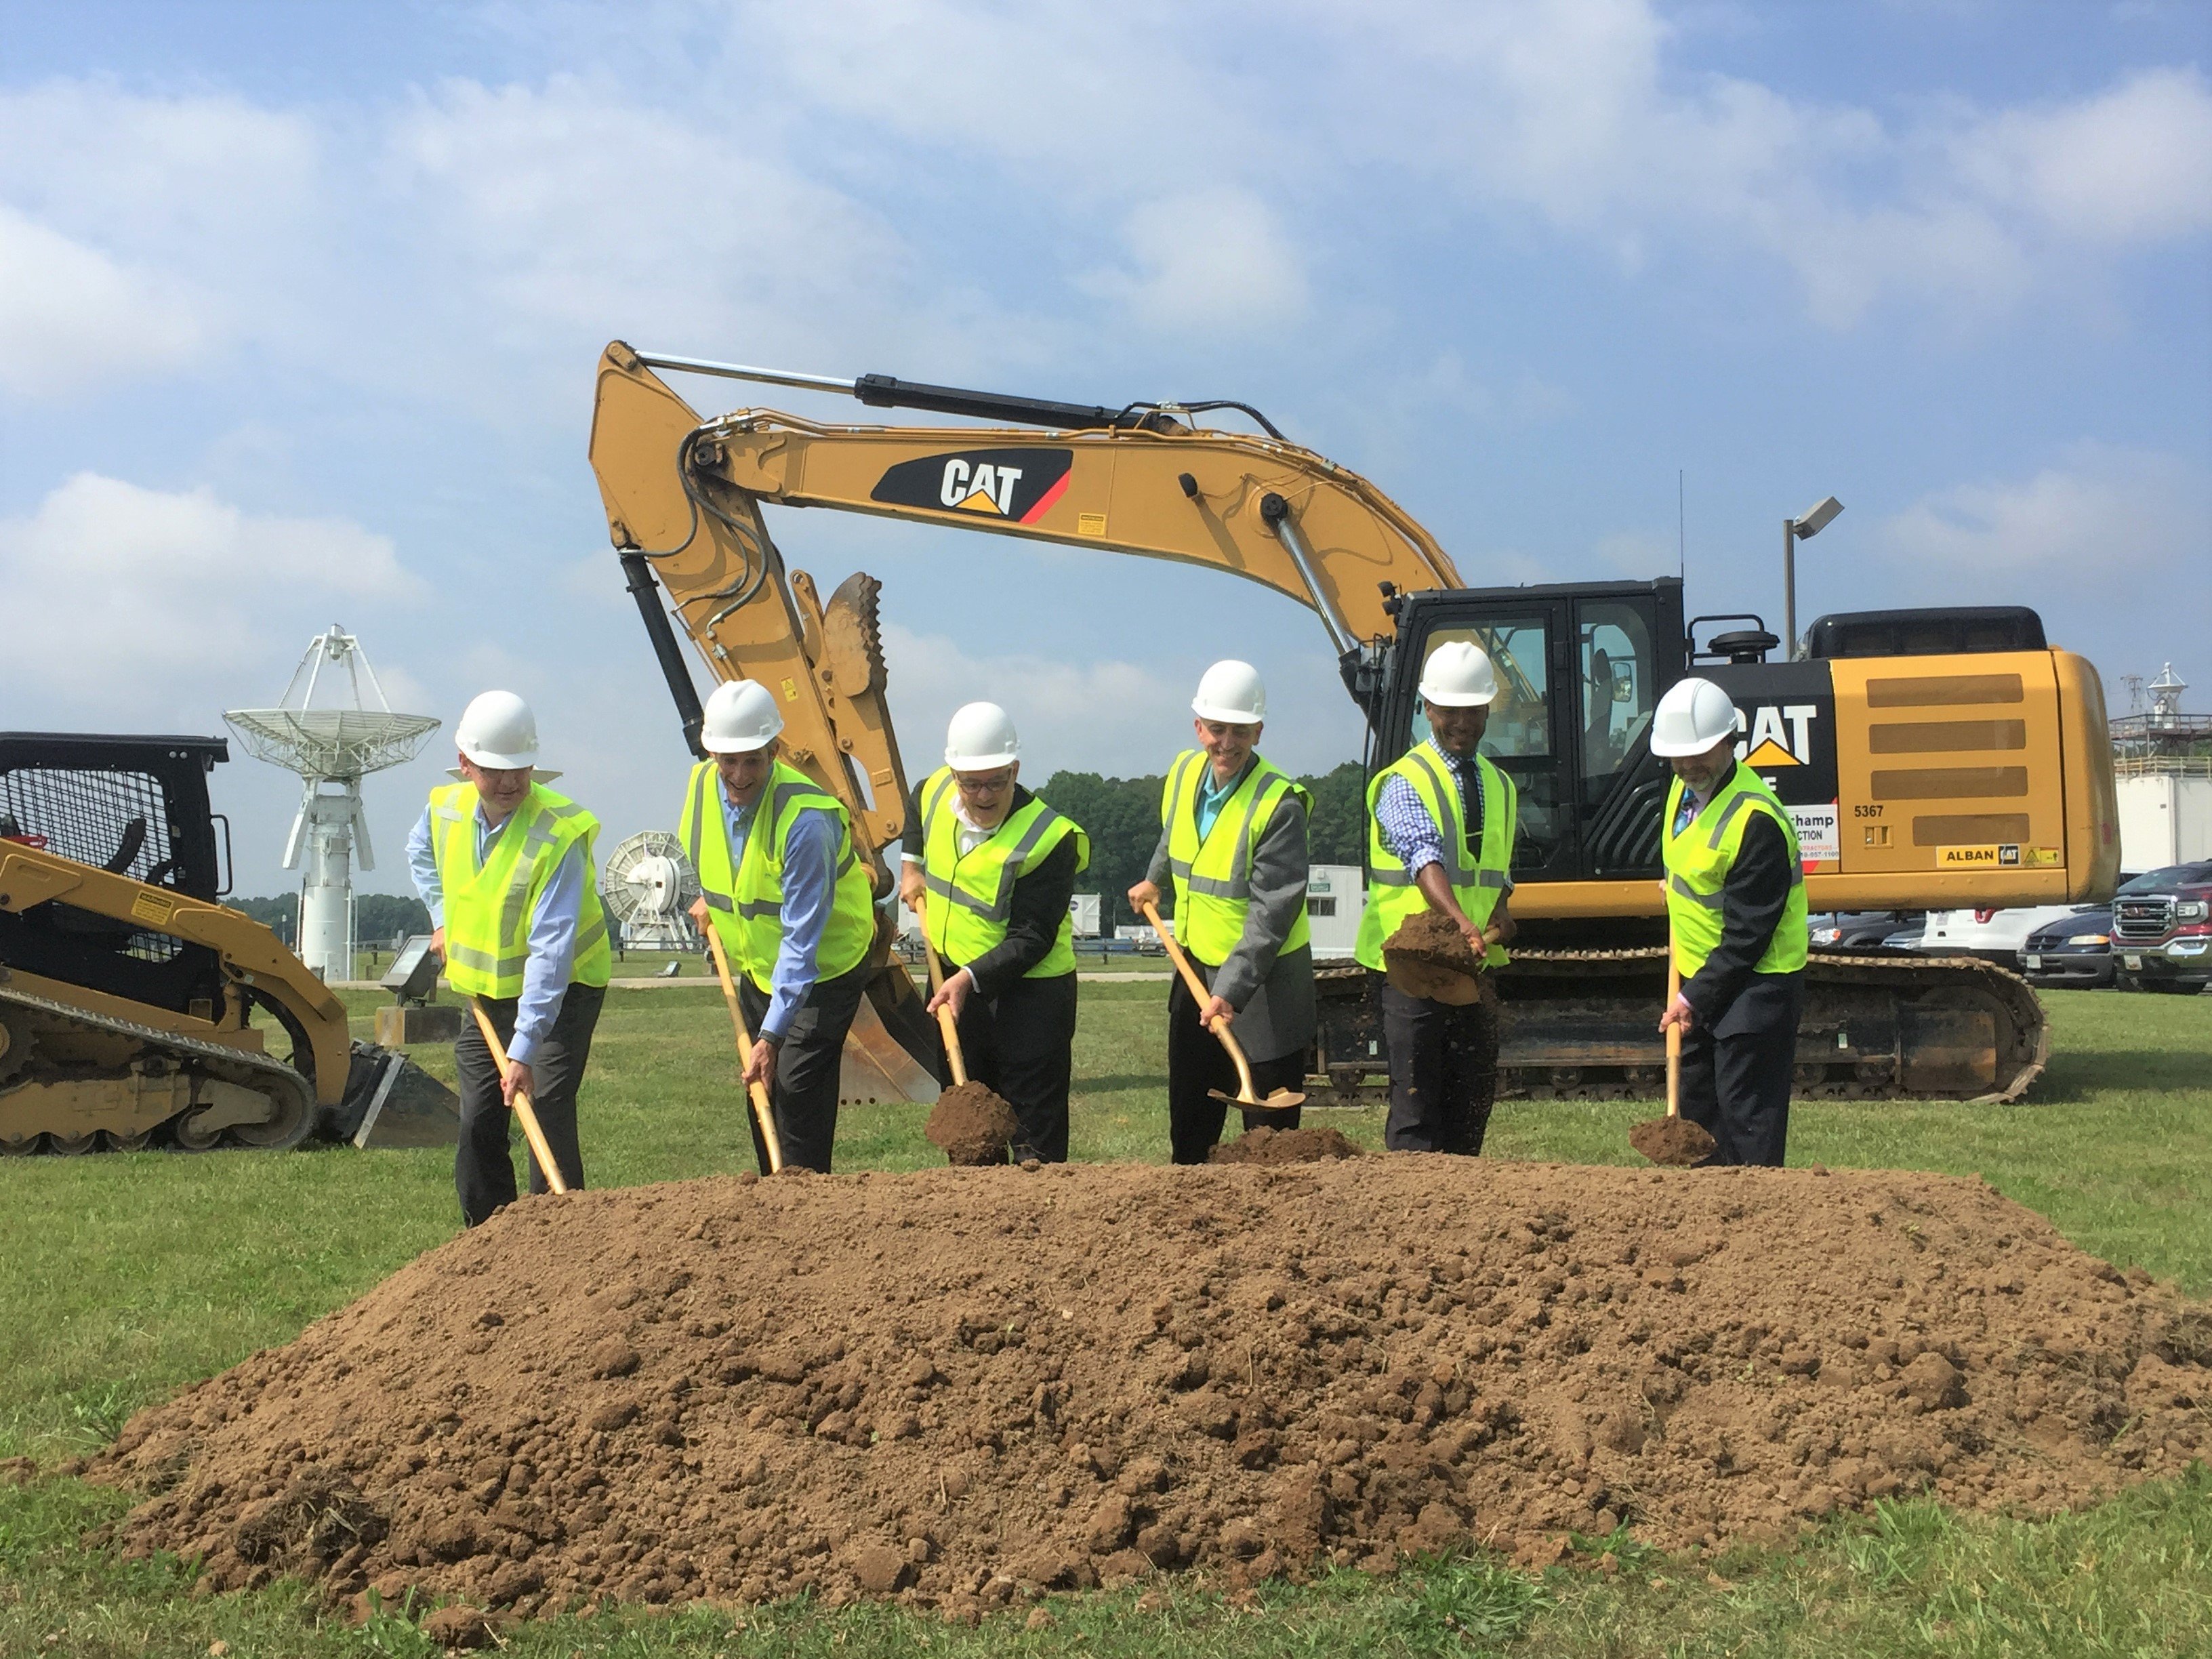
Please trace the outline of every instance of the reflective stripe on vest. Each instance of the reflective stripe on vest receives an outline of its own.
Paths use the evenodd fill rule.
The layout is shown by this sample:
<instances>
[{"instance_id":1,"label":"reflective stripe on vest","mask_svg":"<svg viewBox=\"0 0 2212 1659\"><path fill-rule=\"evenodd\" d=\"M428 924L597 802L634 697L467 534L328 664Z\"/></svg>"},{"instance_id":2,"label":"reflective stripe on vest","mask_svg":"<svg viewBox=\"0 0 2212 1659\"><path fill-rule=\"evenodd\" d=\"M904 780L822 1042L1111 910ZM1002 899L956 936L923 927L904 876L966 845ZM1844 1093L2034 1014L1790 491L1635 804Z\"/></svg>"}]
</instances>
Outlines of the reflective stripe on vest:
<instances>
[{"instance_id":1,"label":"reflective stripe on vest","mask_svg":"<svg viewBox=\"0 0 2212 1659\"><path fill-rule=\"evenodd\" d=\"M754 812L742 860L732 868L726 805L714 761L695 764L687 788L678 836L699 878L709 921L737 969L762 991L771 991L774 965L782 941L782 875L788 833L799 811L830 811L839 829L830 912L817 951L817 981L848 973L868 957L875 936L875 912L867 869L857 855L845 807L805 775L781 760L775 761Z\"/></svg>"},{"instance_id":2,"label":"reflective stripe on vest","mask_svg":"<svg viewBox=\"0 0 2212 1659\"><path fill-rule=\"evenodd\" d=\"M1003 942L1009 928L1015 883L1025 871L1050 854L1070 836L1076 840L1078 872L1089 868L1090 844L1086 832L1048 804L1034 796L969 851L960 851L961 821L952 805L957 775L946 765L930 775L920 793L924 882L929 897L923 914L930 942L943 957L959 965L972 963ZM1050 951L1024 977L1054 978L1074 970L1072 913L1062 920Z\"/></svg>"},{"instance_id":3,"label":"reflective stripe on vest","mask_svg":"<svg viewBox=\"0 0 2212 1659\"><path fill-rule=\"evenodd\" d=\"M1439 833L1445 878L1463 912L1479 927L1486 925L1506 887L1516 836L1518 794L1511 779L1484 756L1473 757L1483 793L1484 822L1479 852L1468 854L1460 791L1448 769L1424 743L1374 776L1367 793L1370 889L1355 946L1356 959L1374 970L1383 969L1382 943L1411 917L1433 908L1416 884L1417 871L1409 871L1384 840L1376 811L1382 790L1391 776L1404 778ZM1502 967L1510 958L1502 945L1492 945L1485 957L1488 967Z\"/></svg>"},{"instance_id":4,"label":"reflective stripe on vest","mask_svg":"<svg viewBox=\"0 0 2212 1659\"><path fill-rule=\"evenodd\" d=\"M1251 900L1250 873L1259 845L1285 796L1294 794L1310 814L1310 796L1306 790L1255 754L1237 787L1221 804L1208 833L1201 840L1197 825L1197 801L1212 763L1204 752L1192 750L1179 756L1163 786L1162 824L1167 830L1177 941L1188 953L1213 968L1224 962L1242 938ZM1304 902L1279 951L1294 951L1310 943L1310 929Z\"/></svg>"},{"instance_id":5,"label":"reflective stripe on vest","mask_svg":"<svg viewBox=\"0 0 2212 1659\"><path fill-rule=\"evenodd\" d=\"M1804 967L1808 958L1807 901L1799 845L1792 820L1762 778L1739 763L1727 783L1677 835L1674 829L1685 788L1677 777L1665 801L1662 842L1666 894L1676 964L1684 978L1695 975L1718 945L1724 932L1723 889L1741 849L1742 836L1754 817L1769 817L1783 829L1791 864L1791 892L1768 946L1753 969L1765 974L1792 973Z\"/></svg>"},{"instance_id":6,"label":"reflective stripe on vest","mask_svg":"<svg viewBox=\"0 0 2212 1659\"><path fill-rule=\"evenodd\" d=\"M445 909L447 978L457 992L507 1000L520 995L529 951L529 933L544 889L573 847L581 843L584 886L573 943L570 981L604 987L611 976L612 957L604 908L596 889L591 847L599 827L596 817L574 803L535 783L496 833L483 865L477 859L477 793L471 784L443 785L431 794L432 844Z\"/></svg>"}]
</instances>

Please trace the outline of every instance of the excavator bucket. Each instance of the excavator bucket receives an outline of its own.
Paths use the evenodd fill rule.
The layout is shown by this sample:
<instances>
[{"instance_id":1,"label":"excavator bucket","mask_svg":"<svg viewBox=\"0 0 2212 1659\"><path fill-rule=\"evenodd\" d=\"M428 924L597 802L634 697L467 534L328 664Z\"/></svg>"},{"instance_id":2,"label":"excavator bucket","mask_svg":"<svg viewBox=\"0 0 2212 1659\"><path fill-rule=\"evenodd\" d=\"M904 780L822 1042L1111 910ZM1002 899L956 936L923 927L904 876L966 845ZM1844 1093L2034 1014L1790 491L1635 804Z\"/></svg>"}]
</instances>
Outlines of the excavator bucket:
<instances>
[{"instance_id":1,"label":"excavator bucket","mask_svg":"<svg viewBox=\"0 0 2212 1659\"><path fill-rule=\"evenodd\" d=\"M903 968L894 962L879 972L858 1008L842 1053L840 1103L935 1103L940 1091L933 1072L935 1024L920 1013L922 1004Z\"/></svg>"},{"instance_id":2,"label":"excavator bucket","mask_svg":"<svg viewBox=\"0 0 2212 1659\"><path fill-rule=\"evenodd\" d=\"M339 1106L326 1109L318 1132L325 1139L349 1141L358 1148L450 1146L458 1144L459 1129L459 1100L453 1091L400 1052L357 1042L353 1045L347 1090Z\"/></svg>"}]
</instances>

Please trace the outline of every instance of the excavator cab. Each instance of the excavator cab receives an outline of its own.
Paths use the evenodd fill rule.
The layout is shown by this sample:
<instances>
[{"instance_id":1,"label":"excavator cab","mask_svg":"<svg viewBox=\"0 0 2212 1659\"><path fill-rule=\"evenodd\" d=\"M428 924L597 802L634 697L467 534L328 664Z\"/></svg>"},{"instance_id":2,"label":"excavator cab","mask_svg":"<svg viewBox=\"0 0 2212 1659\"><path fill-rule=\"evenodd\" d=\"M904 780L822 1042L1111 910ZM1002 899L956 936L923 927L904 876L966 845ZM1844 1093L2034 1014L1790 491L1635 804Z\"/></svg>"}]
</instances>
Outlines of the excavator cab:
<instances>
[{"instance_id":1,"label":"excavator cab","mask_svg":"<svg viewBox=\"0 0 2212 1659\"><path fill-rule=\"evenodd\" d=\"M1572 584L1417 592L1400 600L1398 632L1375 710L1370 774L1429 736L1418 690L1421 665L1443 642L1472 640L1491 655L1500 684L1480 750L1512 777L1520 796L1514 875L1516 884L1569 884L1617 881L1660 875L1658 822L1668 773L1650 754L1644 736L1659 696L1687 671L1681 582L1663 578L1656 581ZM1617 888L1607 898L1607 940L1621 943Z\"/></svg>"}]
</instances>

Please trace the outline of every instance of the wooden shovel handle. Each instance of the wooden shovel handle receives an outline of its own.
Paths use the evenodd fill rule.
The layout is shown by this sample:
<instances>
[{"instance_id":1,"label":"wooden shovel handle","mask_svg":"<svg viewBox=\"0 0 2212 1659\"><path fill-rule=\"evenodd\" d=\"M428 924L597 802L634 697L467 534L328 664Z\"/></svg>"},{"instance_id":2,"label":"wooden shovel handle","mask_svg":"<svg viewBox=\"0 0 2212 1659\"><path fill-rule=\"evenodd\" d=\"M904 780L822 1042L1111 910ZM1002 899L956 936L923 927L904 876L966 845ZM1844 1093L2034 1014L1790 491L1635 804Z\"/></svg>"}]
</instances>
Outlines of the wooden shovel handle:
<instances>
[{"instance_id":1,"label":"wooden shovel handle","mask_svg":"<svg viewBox=\"0 0 2212 1659\"><path fill-rule=\"evenodd\" d=\"M519 1089L514 1094L512 1103L533 1157L554 1194L565 1195L569 1191L555 1161L527 1092ZM503 1080L508 1063L506 1051L480 1001L471 996L469 1005L489 1050L495 1060Z\"/></svg>"},{"instance_id":2,"label":"wooden shovel handle","mask_svg":"<svg viewBox=\"0 0 2212 1659\"><path fill-rule=\"evenodd\" d=\"M1155 905L1146 903L1142 910L1173 961L1196 1004L1201 1011L1212 995L1194 970L1173 933L1164 923ZM1218 1020L1209 1028L1222 1043L1235 1064L1240 1078L1242 1099L1250 1100L1255 1098L1248 1062L1242 1049L1225 1021Z\"/></svg>"},{"instance_id":3,"label":"wooden shovel handle","mask_svg":"<svg viewBox=\"0 0 2212 1659\"><path fill-rule=\"evenodd\" d=\"M749 1066L753 1046L722 945L710 921L705 931L709 948L734 1028L741 1071ZM757 1083L746 1084L749 1100L769 1155L771 1174L780 1173L783 1166L782 1151L766 1087Z\"/></svg>"},{"instance_id":4,"label":"wooden shovel handle","mask_svg":"<svg viewBox=\"0 0 2212 1659\"><path fill-rule=\"evenodd\" d=\"M1679 1117L1680 1112L1681 1048L1682 1028L1677 1024L1668 1026L1666 1033L1668 1114L1668 1117ZM1669 949L1668 1007L1671 1008L1680 989L1680 971L1673 958L1671 937Z\"/></svg>"},{"instance_id":5,"label":"wooden shovel handle","mask_svg":"<svg viewBox=\"0 0 2212 1659\"><path fill-rule=\"evenodd\" d=\"M957 1032L957 1021L949 1006L940 1006L935 1012L956 1087L969 1082ZM922 923L921 934L933 998L943 987L944 977L941 962L927 931L926 899L915 909Z\"/></svg>"}]
</instances>

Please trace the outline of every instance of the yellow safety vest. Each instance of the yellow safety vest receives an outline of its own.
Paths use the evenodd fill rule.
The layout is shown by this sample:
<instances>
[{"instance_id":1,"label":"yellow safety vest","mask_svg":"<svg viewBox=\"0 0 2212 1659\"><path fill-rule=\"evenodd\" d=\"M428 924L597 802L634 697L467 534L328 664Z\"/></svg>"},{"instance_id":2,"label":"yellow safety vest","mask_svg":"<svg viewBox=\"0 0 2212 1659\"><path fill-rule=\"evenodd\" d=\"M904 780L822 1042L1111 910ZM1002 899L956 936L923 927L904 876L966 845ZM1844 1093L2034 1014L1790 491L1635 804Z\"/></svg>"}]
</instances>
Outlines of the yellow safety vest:
<instances>
[{"instance_id":1,"label":"yellow safety vest","mask_svg":"<svg viewBox=\"0 0 2212 1659\"><path fill-rule=\"evenodd\" d=\"M678 835L697 873L710 921L735 968L762 992L771 991L773 969L782 939L782 878L787 836L796 814L805 808L829 811L839 826L831 912L817 952L817 979L831 979L857 968L870 955L877 927L869 873L854 850L848 813L842 804L798 769L778 759L756 805L742 855L733 871L726 805L714 762L700 762L690 775Z\"/></svg>"},{"instance_id":2,"label":"yellow safety vest","mask_svg":"<svg viewBox=\"0 0 2212 1659\"><path fill-rule=\"evenodd\" d=\"M603 988L611 977L612 957L605 913L596 887L591 847L600 825L591 812L535 782L514 812L501 825L480 867L477 857L477 790L466 782L439 787L429 796L432 846L443 897L447 978L462 994L512 1000L521 994L531 928L544 890L573 846L583 843L585 887L575 936L570 981Z\"/></svg>"},{"instance_id":3,"label":"yellow safety vest","mask_svg":"<svg viewBox=\"0 0 2212 1659\"><path fill-rule=\"evenodd\" d=\"M1375 775L1366 794L1370 887L1355 945L1355 958L1372 970L1384 969L1382 945L1410 917L1432 908L1405 865L1386 843L1376 811L1386 780L1395 775L1407 781L1440 833L1445 878L1462 910L1479 928L1486 925L1506 887L1517 823L1517 792L1510 778L1480 753L1473 757L1483 789L1484 823L1480 852L1468 859L1459 788L1442 760L1425 742ZM1510 958L1502 945L1492 945L1484 958L1488 968L1503 967Z\"/></svg>"},{"instance_id":4,"label":"yellow safety vest","mask_svg":"<svg viewBox=\"0 0 2212 1659\"><path fill-rule=\"evenodd\" d=\"M924 848L923 872L929 900L923 910L929 941L944 958L962 965L971 963L1004 941L1010 921L1014 884L1024 870L1041 861L1071 835L1076 839L1078 872L1088 868L1090 855L1089 836L1072 820L1035 796L964 855L959 848L960 823L951 799L957 785L954 770L942 766L925 781L920 798ZM1052 949L1024 977L1039 979L1066 975L1075 969L1072 915L1063 917Z\"/></svg>"},{"instance_id":5,"label":"yellow safety vest","mask_svg":"<svg viewBox=\"0 0 2212 1659\"><path fill-rule=\"evenodd\" d=\"M1685 979L1695 975L1718 945L1723 934L1723 889L1737 857L1744 831L1753 817L1762 815L1773 818L1785 835L1791 864L1792 891L1767 949L1754 967L1755 973L1784 974L1802 969L1808 956L1808 907L1799 845L1791 818L1764 780L1739 763L1728 781L1677 836L1673 830L1685 786L1677 777L1666 801L1662 842L1666 893L1676 964Z\"/></svg>"},{"instance_id":6,"label":"yellow safety vest","mask_svg":"<svg viewBox=\"0 0 2212 1659\"><path fill-rule=\"evenodd\" d=\"M1240 942L1250 903L1249 876L1258 845L1285 795L1295 794L1310 813L1310 793L1255 754L1237 787L1221 805L1209 833L1201 842L1197 828L1197 799L1211 763L1203 750L1180 754L1164 783L1161 823L1167 828L1177 940L1187 951L1209 966L1218 967ZM1310 924L1303 904L1280 951L1294 951L1310 943Z\"/></svg>"}]
</instances>

